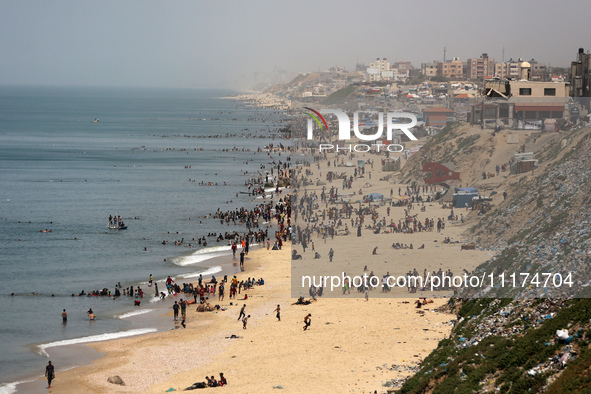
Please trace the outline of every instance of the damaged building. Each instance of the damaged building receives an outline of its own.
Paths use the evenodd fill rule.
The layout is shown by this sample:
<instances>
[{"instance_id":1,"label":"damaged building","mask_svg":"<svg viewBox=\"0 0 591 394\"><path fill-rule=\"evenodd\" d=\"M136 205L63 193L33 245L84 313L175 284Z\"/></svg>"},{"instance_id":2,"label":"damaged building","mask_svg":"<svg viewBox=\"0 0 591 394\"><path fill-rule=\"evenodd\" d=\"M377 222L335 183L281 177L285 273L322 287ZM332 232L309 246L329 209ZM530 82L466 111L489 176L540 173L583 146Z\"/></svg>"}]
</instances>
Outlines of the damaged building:
<instances>
[{"instance_id":1,"label":"damaged building","mask_svg":"<svg viewBox=\"0 0 591 394\"><path fill-rule=\"evenodd\" d=\"M527 61L520 64L520 80L494 78L484 82L483 101L473 107L470 115L472 124L479 124L487 128L494 128L498 126L515 129L532 128L540 128L545 119L562 119L565 115L565 107L568 93L567 84L563 82L542 82L530 80L531 66Z\"/></svg>"}]
</instances>

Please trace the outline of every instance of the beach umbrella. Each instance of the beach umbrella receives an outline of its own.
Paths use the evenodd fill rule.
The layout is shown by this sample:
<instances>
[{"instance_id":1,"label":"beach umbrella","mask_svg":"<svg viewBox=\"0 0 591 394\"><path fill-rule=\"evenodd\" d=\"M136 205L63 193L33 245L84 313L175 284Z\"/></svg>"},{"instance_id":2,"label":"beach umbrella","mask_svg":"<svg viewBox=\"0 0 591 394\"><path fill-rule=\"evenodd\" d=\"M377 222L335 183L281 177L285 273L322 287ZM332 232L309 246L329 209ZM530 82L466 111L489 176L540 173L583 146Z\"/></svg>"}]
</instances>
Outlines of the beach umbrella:
<instances>
[{"instance_id":1,"label":"beach umbrella","mask_svg":"<svg viewBox=\"0 0 591 394\"><path fill-rule=\"evenodd\" d=\"M383 199L383 195L379 193L371 193L369 196L369 197L373 197L375 199Z\"/></svg>"}]
</instances>

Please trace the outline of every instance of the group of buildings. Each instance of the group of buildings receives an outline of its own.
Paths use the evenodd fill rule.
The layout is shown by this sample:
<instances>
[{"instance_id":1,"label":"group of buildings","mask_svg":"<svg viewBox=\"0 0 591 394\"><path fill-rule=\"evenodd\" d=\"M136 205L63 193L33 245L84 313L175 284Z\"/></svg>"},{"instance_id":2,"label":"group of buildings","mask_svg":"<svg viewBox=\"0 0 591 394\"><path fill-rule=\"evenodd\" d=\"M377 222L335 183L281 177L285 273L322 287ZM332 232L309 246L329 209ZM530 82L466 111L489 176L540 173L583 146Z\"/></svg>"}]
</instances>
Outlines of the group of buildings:
<instances>
[{"instance_id":1,"label":"group of buildings","mask_svg":"<svg viewBox=\"0 0 591 394\"><path fill-rule=\"evenodd\" d=\"M478 58L471 58L464 62L457 57L447 60L422 63L420 69L414 69L410 62L401 62L389 63L387 58L378 58L370 63L366 71L368 82L387 81L405 81L421 74L427 78L439 76L454 80L482 80L488 78L518 78L522 59L497 62L485 52ZM528 61L531 68L531 80L542 81L550 78L547 66L532 59Z\"/></svg>"},{"instance_id":2,"label":"group of buildings","mask_svg":"<svg viewBox=\"0 0 591 394\"><path fill-rule=\"evenodd\" d=\"M385 111L394 109L414 113L435 133L451 121L462 120L488 128L499 128L556 130L574 125L582 121L589 123L589 113L591 109L591 55L580 48L572 64L569 75L552 76L546 66L535 61L519 61L497 62L484 53L479 58L469 59L465 62L455 58L440 62L424 63L419 70L406 61L390 62L385 58L379 58L365 66L358 65L356 70L348 71L341 67L334 67L324 72L302 74L281 89L283 94L307 104L320 103L324 105L336 105L349 111ZM427 77L411 86L407 84L420 73ZM451 81L437 80L435 76L445 76Z\"/></svg>"},{"instance_id":3,"label":"group of buildings","mask_svg":"<svg viewBox=\"0 0 591 394\"><path fill-rule=\"evenodd\" d=\"M479 124L484 128L499 128L556 130L562 127L584 120L588 122L589 118L584 116L591 110L591 55L580 48L576 60L572 62L569 76L551 75L547 67L533 59L529 61L517 61L497 62L484 53L478 58L468 59L465 63L457 58L440 62L422 63L420 70L416 70L407 62L398 62L393 65L389 64L386 59L376 59L367 70L368 81L396 81L395 75L403 75L400 70L409 78L419 73L430 79L437 76L442 76L456 82L450 82L448 92L444 95L449 98L443 106L424 108L422 112L427 126L441 127L453 119L464 119L473 124ZM476 90L467 90L464 86L466 80L476 81L480 87ZM456 110L459 102L468 105L469 109ZM388 73L383 70L398 70Z\"/></svg>"}]
</instances>

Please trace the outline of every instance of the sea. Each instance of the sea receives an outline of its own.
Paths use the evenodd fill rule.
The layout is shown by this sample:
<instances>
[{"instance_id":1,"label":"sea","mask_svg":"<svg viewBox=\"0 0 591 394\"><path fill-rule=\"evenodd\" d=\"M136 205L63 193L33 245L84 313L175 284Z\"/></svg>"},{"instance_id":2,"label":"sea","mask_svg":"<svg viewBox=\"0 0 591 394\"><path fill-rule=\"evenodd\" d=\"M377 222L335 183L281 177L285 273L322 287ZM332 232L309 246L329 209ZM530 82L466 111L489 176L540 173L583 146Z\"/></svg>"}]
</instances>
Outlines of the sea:
<instances>
[{"instance_id":1,"label":"sea","mask_svg":"<svg viewBox=\"0 0 591 394\"><path fill-rule=\"evenodd\" d=\"M286 115L278 110L257 108L224 98L238 93L231 90L1 86L0 94L0 393L14 392L16 383L41 377L52 351L64 345L111 339L164 329L159 317L170 305L157 299L147 281L151 274L164 290L164 281L170 274L178 283L193 281L200 273L207 277L223 273L224 263L233 261L227 241L218 243L210 233L245 232L245 227L224 225L207 215L223 210L254 206L261 201L245 193L248 179L271 171L272 163L283 158L257 149L272 143L285 143L277 129L285 126ZM107 288L113 292L118 282L124 288L140 285L146 294L138 308L130 297L85 297L77 294ZM84 358L71 351L56 364L57 372L83 362ZM111 230L107 227L109 215L122 216L128 230ZM86 313L91 307L98 318L91 323ZM199 246L197 239L206 236L207 246ZM61 314L65 308L69 320L63 325ZM184 244L177 246L174 242L182 239Z\"/></svg>"}]
</instances>

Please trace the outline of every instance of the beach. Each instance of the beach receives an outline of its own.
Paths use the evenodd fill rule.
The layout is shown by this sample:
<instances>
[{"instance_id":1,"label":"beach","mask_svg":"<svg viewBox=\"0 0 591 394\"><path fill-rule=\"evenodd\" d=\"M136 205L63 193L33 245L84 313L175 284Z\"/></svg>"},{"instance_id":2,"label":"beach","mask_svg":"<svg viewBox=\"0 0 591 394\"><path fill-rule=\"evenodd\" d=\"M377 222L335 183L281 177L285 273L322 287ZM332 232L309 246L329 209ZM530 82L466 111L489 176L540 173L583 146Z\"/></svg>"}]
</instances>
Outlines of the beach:
<instances>
[{"instance_id":1,"label":"beach","mask_svg":"<svg viewBox=\"0 0 591 394\"><path fill-rule=\"evenodd\" d=\"M356 289L344 295L337 289L337 297L327 298L328 293L307 305L294 304L300 295L309 300L308 288L294 286L300 279L294 277L306 267L329 267L324 270L337 276L342 271L352 274L363 274L363 264L380 276L386 273L403 275L412 268L451 269L456 273L472 268L490 257L490 253L479 250L461 251L462 234L470 225L467 211L466 222L453 221L440 232L434 230L405 234L374 233L364 230L361 238L354 233L326 239L312 235L316 250L323 256L319 262L309 247L304 253L300 244L285 243L282 250L253 249L247 257L245 271L238 274L238 280L263 277L266 284L247 291L248 300L242 301L244 291L234 300L213 301L227 310L199 313L188 307L186 328L182 328L172 320L172 311L168 311L169 331L87 345L105 355L91 364L60 373L52 386L52 392L141 392L160 393L172 389L179 391L205 379L223 373L231 390L238 393L269 392L282 388L286 392L385 392L411 375L419 363L449 334L456 320L456 315L434 311L446 304L454 291L449 290L408 292L405 287L393 289L389 294L382 294L379 288L371 290L367 301ZM376 165L372 172L373 181L359 179L354 182L375 184L365 188L369 192L380 192L389 197L390 190L404 189L407 185L376 181L385 175ZM450 212L434 201L422 212L416 207L420 217L446 217ZM247 305L245 313L251 316L246 330L237 319L243 303ZM414 243L414 249L390 249L393 239L403 244ZM290 259L292 248L304 255L300 266ZM392 207L390 216L397 221L407 207ZM107 378L116 375L121 377L126 386L108 383ZM415 304L419 296L434 301L418 309ZM327 257L329 247L340 250L331 263ZM312 321L309 330L304 331L304 317L310 313ZM327 173L327 162L321 160L318 174ZM281 309L281 321L277 321L274 312L278 304ZM307 193L321 188L306 186ZM375 256L371 250L377 245L381 246ZM376 208L385 215L386 205ZM443 244L444 238L449 238L455 243Z\"/></svg>"},{"instance_id":2,"label":"beach","mask_svg":"<svg viewBox=\"0 0 591 394\"><path fill-rule=\"evenodd\" d=\"M289 287L290 265L289 250L269 251L263 248L250 253L246 271L238 276L241 280L248 275L265 278L265 286L256 286L250 293L247 301L225 301L218 304L229 307L227 311L199 313L189 306L186 329L174 324L170 311L171 330L127 339L90 344L88 346L104 354L102 358L89 365L58 374L51 391L55 393L108 392L140 392L161 393L172 387L179 391L208 376L224 373L233 392L272 392L275 386L281 386L288 392L341 392L345 388L354 392L364 392L380 386L383 381L404 376L404 373L387 370L392 364L412 366L423 359L451 329L449 322L456 316L432 311L448 300L439 299L425 309L417 311L411 299L371 299L366 303L364 299L321 299L309 305L293 305ZM240 308L245 302L251 318L245 331L237 319ZM119 374L126 386L118 386L107 382L107 377ZM312 323L309 331L303 332L303 317L312 313ZM281 305L281 322L277 321L274 311L277 304ZM384 324L384 315L391 315L392 323ZM231 339L232 334L242 338Z\"/></svg>"},{"instance_id":3,"label":"beach","mask_svg":"<svg viewBox=\"0 0 591 394\"><path fill-rule=\"evenodd\" d=\"M0 350L0 392L14 392L14 383L35 379L44 373L38 367L47 361L42 349L49 345L111 339L137 329L161 330L156 310L163 302L149 303L155 289L148 286L150 274L161 286L169 274L180 284L196 279L199 274L231 274L238 269L223 259L232 254L224 233L245 232L246 226L238 220L221 223L215 213L254 207L264 202L262 196L249 193L261 186L267 172L275 168L273 155L281 158L278 148L266 149L267 145L283 143L283 136L276 131L282 127L284 117L279 111L256 108L220 98L236 92L220 90L133 89L33 87L2 87L0 91L0 122L4 127L0 139L0 163L4 174L0 183L0 275L7 279L0 283L0 299L4 308L0 329L3 339ZM51 346L48 351L61 370L86 363L90 358L75 352L64 352L62 346ZM134 306L135 298L127 296L112 298L119 283L119 292L140 286L145 294L139 307ZM122 230L106 228L110 214L120 216L128 229ZM92 308L98 318L90 323L87 313ZM261 221L259 227L273 234L273 229ZM64 325L61 315L65 308L69 320ZM128 316L148 309L155 309L143 315Z\"/></svg>"}]
</instances>

